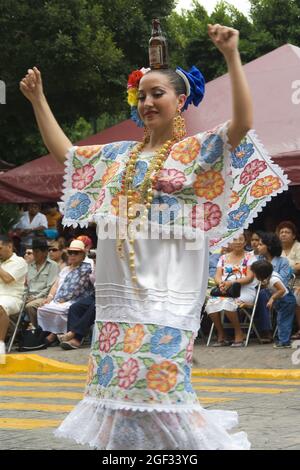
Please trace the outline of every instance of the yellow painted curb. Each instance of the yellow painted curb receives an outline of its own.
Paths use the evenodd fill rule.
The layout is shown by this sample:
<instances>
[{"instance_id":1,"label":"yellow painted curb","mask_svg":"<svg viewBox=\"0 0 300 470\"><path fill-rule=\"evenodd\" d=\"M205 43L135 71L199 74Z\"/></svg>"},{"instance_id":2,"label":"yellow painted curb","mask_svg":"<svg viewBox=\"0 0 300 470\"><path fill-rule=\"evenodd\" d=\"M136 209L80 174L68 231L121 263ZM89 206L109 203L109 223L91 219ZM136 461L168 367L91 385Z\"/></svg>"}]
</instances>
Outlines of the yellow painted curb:
<instances>
[{"instance_id":1,"label":"yellow painted curb","mask_svg":"<svg viewBox=\"0 0 300 470\"><path fill-rule=\"evenodd\" d=\"M56 373L60 372L67 373L87 373L87 366L81 365L76 365L58 361L54 360L35 354L7 354L5 357L5 363L0 365L0 374L12 374L20 372L33 373L45 372L46 373Z\"/></svg>"},{"instance_id":2,"label":"yellow painted curb","mask_svg":"<svg viewBox=\"0 0 300 470\"><path fill-rule=\"evenodd\" d=\"M293 380L300 380L300 370L284 369L192 369L192 376L197 377L216 377L229 378L262 379Z\"/></svg>"}]
</instances>

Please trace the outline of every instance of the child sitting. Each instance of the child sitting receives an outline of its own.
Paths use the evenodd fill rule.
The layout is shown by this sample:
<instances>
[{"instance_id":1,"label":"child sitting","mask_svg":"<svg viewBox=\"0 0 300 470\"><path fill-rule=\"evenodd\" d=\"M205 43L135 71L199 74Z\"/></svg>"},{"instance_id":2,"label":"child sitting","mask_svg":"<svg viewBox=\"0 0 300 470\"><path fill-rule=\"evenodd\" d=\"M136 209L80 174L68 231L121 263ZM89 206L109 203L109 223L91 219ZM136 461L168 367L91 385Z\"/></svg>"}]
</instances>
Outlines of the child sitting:
<instances>
[{"instance_id":1,"label":"child sitting","mask_svg":"<svg viewBox=\"0 0 300 470\"><path fill-rule=\"evenodd\" d=\"M267 304L267 307L271 310L273 306L277 313L278 338L280 340L274 344L274 348L291 348L290 340L295 313L296 301L295 297L286 287L283 283L278 273L273 272L273 267L271 263L265 260L260 260L253 263L250 267L257 280L263 282L267 288L271 291L272 295Z\"/></svg>"}]
</instances>

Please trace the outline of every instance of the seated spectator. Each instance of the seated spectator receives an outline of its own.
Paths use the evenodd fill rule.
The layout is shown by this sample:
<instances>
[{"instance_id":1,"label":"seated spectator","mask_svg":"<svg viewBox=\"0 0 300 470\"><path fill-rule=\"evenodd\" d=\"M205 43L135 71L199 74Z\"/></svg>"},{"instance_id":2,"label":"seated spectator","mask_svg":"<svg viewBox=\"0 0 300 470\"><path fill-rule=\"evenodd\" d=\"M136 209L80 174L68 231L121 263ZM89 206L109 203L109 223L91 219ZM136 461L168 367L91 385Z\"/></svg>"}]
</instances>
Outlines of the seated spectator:
<instances>
[{"instance_id":1,"label":"seated spectator","mask_svg":"<svg viewBox=\"0 0 300 470\"><path fill-rule=\"evenodd\" d=\"M258 249L258 245L261 239L261 236L263 232L258 230L259 231L252 232L251 241L252 254L255 256L259 256Z\"/></svg>"},{"instance_id":2,"label":"seated spectator","mask_svg":"<svg viewBox=\"0 0 300 470\"><path fill-rule=\"evenodd\" d=\"M67 255L64 250L64 248L57 240L52 242L49 245L49 258L53 261L57 263L60 272L67 264Z\"/></svg>"},{"instance_id":3,"label":"seated spectator","mask_svg":"<svg viewBox=\"0 0 300 470\"><path fill-rule=\"evenodd\" d=\"M19 313L22 303L24 291L25 279L28 267L26 261L22 258L17 256L13 251L13 242L7 237L1 234L0 239L0 354L5 354L5 344L4 344L9 324L9 316L13 316Z\"/></svg>"},{"instance_id":4,"label":"seated spectator","mask_svg":"<svg viewBox=\"0 0 300 470\"><path fill-rule=\"evenodd\" d=\"M291 277L291 269L289 263L287 259L281 256L282 252L282 246L280 240L277 235L269 232L262 232L260 240L257 249L260 258L268 260L272 265L275 272L279 274L285 286L288 287L288 284Z\"/></svg>"},{"instance_id":5,"label":"seated spectator","mask_svg":"<svg viewBox=\"0 0 300 470\"><path fill-rule=\"evenodd\" d=\"M225 337L224 329L222 325L220 313L223 311L233 326L235 338L232 347L244 346L244 335L241 329L237 311L239 304L243 303L249 305L253 304L256 295L254 277L253 273L250 270L250 265L255 259L244 249L246 242L245 236L241 235L231 243L231 252L226 255L222 255L219 260L215 278L216 285L225 293L227 289L231 286L233 282L237 282L241 284L241 293L239 298L221 297L210 297L207 302L205 309L216 327L217 333L217 341L213 346L225 346L230 344Z\"/></svg>"},{"instance_id":6,"label":"seated spectator","mask_svg":"<svg viewBox=\"0 0 300 470\"><path fill-rule=\"evenodd\" d=\"M51 288L57 279L59 270L57 264L48 258L48 248L47 241L42 239L33 239L32 246L34 260L28 267L27 283L28 291L25 308L25 312L28 314L31 324L36 327L37 325L37 310L44 302L48 296Z\"/></svg>"},{"instance_id":7,"label":"seated spectator","mask_svg":"<svg viewBox=\"0 0 300 470\"><path fill-rule=\"evenodd\" d=\"M86 251L86 255L85 262L89 263L91 265L93 272L94 270L94 262L93 258L88 256L93 246L93 242L92 242L91 238L85 235L81 235L77 237L76 240L79 240L83 242L85 246Z\"/></svg>"},{"instance_id":8,"label":"seated spectator","mask_svg":"<svg viewBox=\"0 0 300 470\"><path fill-rule=\"evenodd\" d=\"M300 243L297 239L297 231L296 227L293 223L288 221L284 221L279 224L276 231L282 244L282 256L286 257L296 277L294 287L297 288L297 292L299 291L300 283ZM300 298L298 294L296 296L297 303L296 310L297 331L292 337L292 339L300 339Z\"/></svg>"},{"instance_id":9,"label":"seated spectator","mask_svg":"<svg viewBox=\"0 0 300 470\"><path fill-rule=\"evenodd\" d=\"M13 226L19 235L21 239L21 254L23 255L26 250L26 246L31 246L33 238L40 236L44 236L44 230L48 228L48 223L45 215L40 212L40 204L33 203L28 205L28 210L21 217L18 223Z\"/></svg>"},{"instance_id":10,"label":"seated spectator","mask_svg":"<svg viewBox=\"0 0 300 470\"><path fill-rule=\"evenodd\" d=\"M67 329L67 333L64 335L58 335L58 340L59 338L61 348L65 350L78 349L81 345L84 338L88 333L91 327L95 321L95 295L92 295L80 300L70 306L68 316Z\"/></svg>"},{"instance_id":11,"label":"seated spectator","mask_svg":"<svg viewBox=\"0 0 300 470\"><path fill-rule=\"evenodd\" d=\"M43 306L38 309L38 324L43 330L50 333L46 339L46 344L49 345L57 343L57 334L67 333L67 316L70 306L80 298L89 296L94 292L94 288L90 280L90 275L92 272L91 266L84 262L86 254L83 242L78 240L74 240L68 249L68 266L62 269L59 274L59 278L53 286Z\"/></svg>"},{"instance_id":12,"label":"seated spectator","mask_svg":"<svg viewBox=\"0 0 300 470\"><path fill-rule=\"evenodd\" d=\"M45 208L46 216L48 224L48 228L57 230L57 225L60 220L61 220L62 216L59 211L56 203L48 203Z\"/></svg>"},{"instance_id":13,"label":"seated spectator","mask_svg":"<svg viewBox=\"0 0 300 470\"><path fill-rule=\"evenodd\" d=\"M26 248L25 255L24 253L24 258L28 265L34 261L33 252L31 246L30 248Z\"/></svg>"},{"instance_id":14,"label":"seated spectator","mask_svg":"<svg viewBox=\"0 0 300 470\"><path fill-rule=\"evenodd\" d=\"M266 260L260 260L255 262L251 265L251 269L257 280L265 283L265 284L272 294L266 306L271 310L273 306L277 314L278 342L274 344L274 348L290 348L291 346L290 341L295 312L295 308L296 302L295 297L287 288L283 283L281 277L274 271L271 263Z\"/></svg>"}]
</instances>

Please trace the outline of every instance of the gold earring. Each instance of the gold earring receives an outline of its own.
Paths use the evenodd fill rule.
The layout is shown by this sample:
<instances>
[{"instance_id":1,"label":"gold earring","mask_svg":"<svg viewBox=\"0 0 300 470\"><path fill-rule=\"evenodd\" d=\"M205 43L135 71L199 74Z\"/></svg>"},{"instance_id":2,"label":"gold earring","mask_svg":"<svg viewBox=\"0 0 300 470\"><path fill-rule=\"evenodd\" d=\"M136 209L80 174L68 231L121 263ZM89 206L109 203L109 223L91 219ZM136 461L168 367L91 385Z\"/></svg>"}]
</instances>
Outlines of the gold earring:
<instances>
[{"instance_id":1,"label":"gold earring","mask_svg":"<svg viewBox=\"0 0 300 470\"><path fill-rule=\"evenodd\" d=\"M148 127L146 126L144 126L144 134L143 143L145 144L149 143L150 139L150 131Z\"/></svg>"},{"instance_id":2,"label":"gold earring","mask_svg":"<svg viewBox=\"0 0 300 470\"><path fill-rule=\"evenodd\" d=\"M186 137L187 134L185 120L182 115L180 110L178 107L177 113L173 120L173 136L176 141L179 141Z\"/></svg>"}]
</instances>

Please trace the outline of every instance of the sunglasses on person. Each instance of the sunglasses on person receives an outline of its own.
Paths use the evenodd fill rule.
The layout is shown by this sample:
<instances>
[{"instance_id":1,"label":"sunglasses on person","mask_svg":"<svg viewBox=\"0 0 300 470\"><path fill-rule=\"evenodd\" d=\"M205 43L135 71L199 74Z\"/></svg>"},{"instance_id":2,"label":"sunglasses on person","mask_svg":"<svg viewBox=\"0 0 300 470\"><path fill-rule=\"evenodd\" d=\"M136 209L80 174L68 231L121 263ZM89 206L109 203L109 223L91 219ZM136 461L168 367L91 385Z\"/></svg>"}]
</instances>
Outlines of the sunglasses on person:
<instances>
[{"instance_id":1,"label":"sunglasses on person","mask_svg":"<svg viewBox=\"0 0 300 470\"><path fill-rule=\"evenodd\" d=\"M68 250L68 255L77 255L83 253L82 251Z\"/></svg>"}]
</instances>

